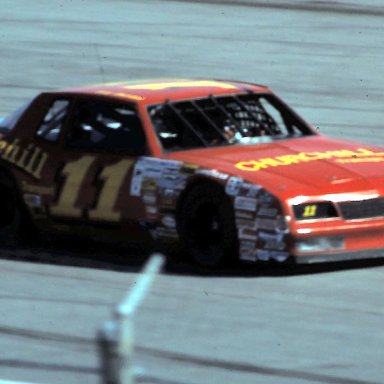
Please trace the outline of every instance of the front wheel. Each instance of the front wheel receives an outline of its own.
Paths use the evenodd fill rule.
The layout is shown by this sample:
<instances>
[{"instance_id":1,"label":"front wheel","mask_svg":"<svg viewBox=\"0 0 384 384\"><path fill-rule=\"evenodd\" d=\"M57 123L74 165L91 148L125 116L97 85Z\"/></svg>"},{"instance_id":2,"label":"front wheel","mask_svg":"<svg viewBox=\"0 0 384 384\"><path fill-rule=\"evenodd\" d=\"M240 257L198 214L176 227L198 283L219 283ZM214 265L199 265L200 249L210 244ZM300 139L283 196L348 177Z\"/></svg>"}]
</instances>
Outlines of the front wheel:
<instances>
[{"instance_id":1,"label":"front wheel","mask_svg":"<svg viewBox=\"0 0 384 384\"><path fill-rule=\"evenodd\" d=\"M234 218L233 209L229 198L224 192L220 186L207 183L202 183L193 187L188 193L184 200L180 210L178 227L181 240L186 252L199 264L208 267L213 267L235 261L237 258L238 245L236 228Z\"/></svg>"}]
</instances>

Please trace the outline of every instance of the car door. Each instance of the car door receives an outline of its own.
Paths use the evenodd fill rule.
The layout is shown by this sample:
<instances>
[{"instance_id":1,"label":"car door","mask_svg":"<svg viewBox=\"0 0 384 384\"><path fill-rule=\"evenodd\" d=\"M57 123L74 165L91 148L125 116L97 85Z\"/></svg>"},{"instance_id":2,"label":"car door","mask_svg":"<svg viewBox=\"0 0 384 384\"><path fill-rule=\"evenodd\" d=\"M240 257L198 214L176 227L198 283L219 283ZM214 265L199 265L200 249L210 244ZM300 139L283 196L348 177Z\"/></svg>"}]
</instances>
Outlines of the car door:
<instances>
[{"instance_id":1,"label":"car door","mask_svg":"<svg viewBox=\"0 0 384 384\"><path fill-rule=\"evenodd\" d=\"M89 96L85 97L77 97L69 111L69 115L58 134L51 123L48 128L42 125L36 133L47 141L55 137L59 143L51 157L51 172L45 173L40 183L53 186L54 192L45 202L47 209L47 215L52 226L65 231L87 232L92 236L99 232L104 235L110 233L117 236L121 233L124 237L137 234L140 230L138 223L145 211L140 199L130 193L132 173L137 157L147 154L146 137L134 104L123 103Z\"/></svg>"}]
</instances>

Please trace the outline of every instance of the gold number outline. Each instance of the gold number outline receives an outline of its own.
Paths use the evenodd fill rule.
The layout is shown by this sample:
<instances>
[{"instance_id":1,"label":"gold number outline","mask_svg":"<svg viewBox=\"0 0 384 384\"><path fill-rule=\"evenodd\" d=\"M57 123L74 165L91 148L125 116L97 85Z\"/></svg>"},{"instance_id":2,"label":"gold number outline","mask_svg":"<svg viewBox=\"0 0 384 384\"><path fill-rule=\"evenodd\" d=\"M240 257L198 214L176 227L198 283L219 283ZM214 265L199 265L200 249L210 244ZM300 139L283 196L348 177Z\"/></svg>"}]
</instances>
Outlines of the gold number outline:
<instances>
[{"instance_id":1,"label":"gold number outline","mask_svg":"<svg viewBox=\"0 0 384 384\"><path fill-rule=\"evenodd\" d=\"M127 173L131 168L134 162L132 159L123 159L114 164L102 168L100 174L96 174L92 182L94 184L101 180L102 184L96 196L96 201L93 208L89 207L88 208L76 207L76 202L78 198L85 179L96 158L95 156L86 155L76 160L67 162L61 172L65 179L60 191L57 201L49 207L50 214L67 218L81 218L84 212L88 212L89 219L97 221L111 221L116 222L121 219L121 211L115 211L114 208L121 188L126 178Z\"/></svg>"}]
</instances>

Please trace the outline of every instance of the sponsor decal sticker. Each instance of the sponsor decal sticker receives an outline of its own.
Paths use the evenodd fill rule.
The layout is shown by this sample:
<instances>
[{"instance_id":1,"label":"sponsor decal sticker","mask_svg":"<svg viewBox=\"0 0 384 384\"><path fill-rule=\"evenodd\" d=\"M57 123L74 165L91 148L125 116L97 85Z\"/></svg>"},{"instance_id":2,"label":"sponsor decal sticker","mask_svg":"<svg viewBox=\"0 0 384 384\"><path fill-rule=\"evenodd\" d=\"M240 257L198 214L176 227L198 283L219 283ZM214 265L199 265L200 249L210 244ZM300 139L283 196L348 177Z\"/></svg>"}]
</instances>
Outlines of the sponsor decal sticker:
<instances>
[{"instance_id":1,"label":"sponsor decal sticker","mask_svg":"<svg viewBox=\"0 0 384 384\"><path fill-rule=\"evenodd\" d=\"M144 177L142 180L141 187L144 191L155 191L157 188L156 180L151 178Z\"/></svg>"},{"instance_id":2,"label":"sponsor decal sticker","mask_svg":"<svg viewBox=\"0 0 384 384\"><path fill-rule=\"evenodd\" d=\"M265 207L260 207L259 211L258 212L258 216L271 217L276 217L278 212L279 211L275 208Z\"/></svg>"},{"instance_id":3,"label":"sponsor decal sticker","mask_svg":"<svg viewBox=\"0 0 384 384\"><path fill-rule=\"evenodd\" d=\"M156 220L158 215L158 208L155 206L145 206L146 217L150 220Z\"/></svg>"},{"instance_id":4,"label":"sponsor decal sticker","mask_svg":"<svg viewBox=\"0 0 384 384\"><path fill-rule=\"evenodd\" d=\"M257 194L261 187L257 185L254 184L244 183L242 187L243 187L244 191L244 195L247 197L252 197L252 198L256 197Z\"/></svg>"},{"instance_id":5,"label":"sponsor decal sticker","mask_svg":"<svg viewBox=\"0 0 384 384\"><path fill-rule=\"evenodd\" d=\"M265 191L263 191L258 197L258 199L259 203L265 206L269 206L273 201L274 200L273 196L269 193Z\"/></svg>"},{"instance_id":6,"label":"sponsor decal sticker","mask_svg":"<svg viewBox=\"0 0 384 384\"><path fill-rule=\"evenodd\" d=\"M257 218L256 221L256 227L259 229L263 229L270 230L274 231L276 229L277 225L276 221L275 219L263 218Z\"/></svg>"},{"instance_id":7,"label":"sponsor decal sticker","mask_svg":"<svg viewBox=\"0 0 384 384\"><path fill-rule=\"evenodd\" d=\"M140 196L142 190L155 190L158 188L178 188L182 189L184 187L186 176L184 175L180 175L180 170L182 163L178 161L159 159L143 157L138 160L136 164L133 172L130 192L131 196Z\"/></svg>"},{"instance_id":8,"label":"sponsor decal sticker","mask_svg":"<svg viewBox=\"0 0 384 384\"><path fill-rule=\"evenodd\" d=\"M256 228L254 220L238 219L236 219L236 224L238 228L246 227L248 228L252 228L256 229Z\"/></svg>"},{"instance_id":9,"label":"sponsor decal sticker","mask_svg":"<svg viewBox=\"0 0 384 384\"><path fill-rule=\"evenodd\" d=\"M137 162L135 165L132 177L131 185L130 190L130 195L133 196L140 196L141 192L141 188L143 176L144 168L140 162Z\"/></svg>"},{"instance_id":10,"label":"sponsor decal sticker","mask_svg":"<svg viewBox=\"0 0 384 384\"><path fill-rule=\"evenodd\" d=\"M236 196L235 201L235 209L239 209L249 211L255 212L257 208L257 200L254 198L244 197L240 196Z\"/></svg>"},{"instance_id":11,"label":"sponsor decal sticker","mask_svg":"<svg viewBox=\"0 0 384 384\"><path fill-rule=\"evenodd\" d=\"M240 242L241 247L245 248L254 249L256 248L256 243L255 241L241 240L241 244Z\"/></svg>"},{"instance_id":12,"label":"sponsor decal sticker","mask_svg":"<svg viewBox=\"0 0 384 384\"><path fill-rule=\"evenodd\" d=\"M149 191L145 191L143 195L143 200L145 204L151 205L156 204L157 200L157 197L155 191L153 191L147 190Z\"/></svg>"},{"instance_id":13,"label":"sponsor decal sticker","mask_svg":"<svg viewBox=\"0 0 384 384\"><path fill-rule=\"evenodd\" d=\"M257 235L257 231L254 229L246 227L244 227L239 229L238 234L239 239L244 240L256 241L258 237Z\"/></svg>"},{"instance_id":14,"label":"sponsor decal sticker","mask_svg":"<svg viewBox=\"0 0 384 384\"><path fill-rule=\"evenodd\" d=\"M247 247L244 248L240 246L239 258L244 261L249 261L254 262L257 260L257 256L255 250Z\"/></svg>"},{"instance_id":15,"label":"sponsor decal sticker","mask_svg":"<svg viewBox=\"0 0 384 384\"><path fill-rule=\"evenodd\" d=\"M196 174L199 174L211 177L222 180L227 180L229 176L228 175L215 170L210 170L202 169L196 171Z\"/></svg>"},{"instance_id":16,"label":"sponsor decal sticker","mask_svg":"<svg viewBox=\"0 0 384 384\"><path fill-rule=\"evenodd\" d=\"M273 250L282 250L285 248L284 235L282 234L276 234L263 232L259 232L259 239L263 241L264 241L264 249Z\"/></svg>"},{"instance_id":17,"label":"sponsor decal sticker","mask_svg":"<svg viewBox=\"0 0 384 384\"><path fill-rule=\"evenodd\" d=\"M250 212L246 211L241 211L237 210L236 209L235 214L236 219L240 219L253 220L254 218L254 214Z\"/></svg>"},{"instance_id":18,"label":"sponsor decal sticker","mask_svg":"<svg viewBox=\"0 0 384 384\"><path fill-rule=\"evenodd\" d=\"M178 194L175 190L171 189L163 189L161 193L161 206L170 207L172 207L176 205L176 202Z\"/></svg>"},{"instance_id":19,"label":"sponsor decal sticker","mask_svg":"<svg viewBox=\"0 0 384 384\"><path fill-rule=\"evenodd\" d=\"M176 239L178 238L178 234L175 228L160 227L156 229L156 232L157 236L162 237Z\"/></svg>"},{"instance_id":20,"label":"sponsor decal sticker","mask_svg":"<svg viewBox=\"0 0 384 384\"><path fill-rule=\"evenodd\" d=\"M243 179L242 178L234 177L230 177L227 182L226 187L226 192L228 195L235 196L239 194L240 190L241 187L243 183Z\"/></svg>"},{"instance_id":21,"label":"sponsor decal sticker","mask_svg":"<svg viewBox=\"0 0 384 384\"><path fill-rule=\"evenodd\" d=\"M163 217L161 221L164 226L168 228L176 228L176 221L174 217L170 215L167 215Z\"/></svg>"}]
</instances>

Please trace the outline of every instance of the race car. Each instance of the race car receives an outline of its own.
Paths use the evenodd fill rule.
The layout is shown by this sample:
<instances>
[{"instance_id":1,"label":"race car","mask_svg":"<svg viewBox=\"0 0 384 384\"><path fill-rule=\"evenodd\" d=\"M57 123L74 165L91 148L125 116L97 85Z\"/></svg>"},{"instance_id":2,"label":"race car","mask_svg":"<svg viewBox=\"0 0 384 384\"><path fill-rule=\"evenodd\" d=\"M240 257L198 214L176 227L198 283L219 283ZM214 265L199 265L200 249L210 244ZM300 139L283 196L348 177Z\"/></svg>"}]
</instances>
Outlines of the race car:
<instances>
[{"instance_id":1,"label":"race car","mask_svg":"<svg viewBox=\"0 0 384 384\"><path fill-rule=\"evenodd\" d=\"M42 236L50 236L55 233L119 242L155 242L171 247L179 247L201 265L212 266L240 260L247 262L269 261L306 263L378 257L384 256L384 149L354 142L337 140L322 136L289 107L269 87L242 82L202 79L164 79L104 84L42 93L2 121L0 132L0 234L3 245L14 242L36 231Z\"/></svg>"}]
</instances>

